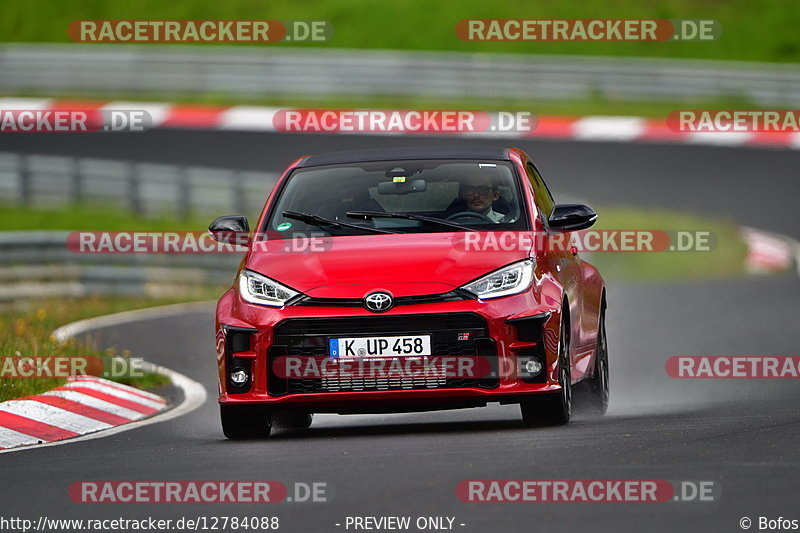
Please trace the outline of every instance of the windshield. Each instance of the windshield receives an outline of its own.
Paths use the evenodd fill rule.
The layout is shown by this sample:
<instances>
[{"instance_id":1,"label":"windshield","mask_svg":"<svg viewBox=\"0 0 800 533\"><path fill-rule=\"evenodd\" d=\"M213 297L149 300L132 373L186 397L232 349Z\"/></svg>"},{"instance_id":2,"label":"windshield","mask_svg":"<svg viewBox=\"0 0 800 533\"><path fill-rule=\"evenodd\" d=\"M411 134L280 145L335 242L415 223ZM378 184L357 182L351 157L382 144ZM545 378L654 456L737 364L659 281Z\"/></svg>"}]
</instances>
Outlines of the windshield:
<instances>
[{"instance_id":1,"label":"windshield","mask_svg":"<svg viewBox=\"0 0 800 533\"><path fill-rule=\"evenodd\" d=\"M479 230L528 230L517 181L510 163L505 161L478 161L404 160L346 164L296 169L287 180L263 230L271 232L323 231L336 235L370 233L369 229L382 229L403 233ZM334 222L341 222L343 226L334 226L297 215L310 215ZM343 224L365 227L364 231Z\"/></svg>"}]
</instances>

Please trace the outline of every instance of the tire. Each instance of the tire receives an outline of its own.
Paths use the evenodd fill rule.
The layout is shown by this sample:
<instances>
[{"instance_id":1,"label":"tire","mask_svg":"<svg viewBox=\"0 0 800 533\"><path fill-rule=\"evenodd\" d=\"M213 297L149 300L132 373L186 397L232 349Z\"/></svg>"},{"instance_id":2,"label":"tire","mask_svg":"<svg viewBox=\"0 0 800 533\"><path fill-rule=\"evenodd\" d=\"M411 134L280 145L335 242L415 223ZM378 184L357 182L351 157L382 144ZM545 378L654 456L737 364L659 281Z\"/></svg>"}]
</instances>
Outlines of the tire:
<instances>
[{"instance_id":1,"label":"tire","mask_svg":"<svg viewBox=\"0 0 800 533\"><path fill-rule=\"evenodd\" d=\"M603 302L598 327L598 333L594 372L594 376L588 382L588 390L586 406L588 414L595 416L601 416L605 414L607 410L610 396L608 356L607 341L605 323L605 302Z\"/></svg>"},{"instance_id":2,"label":"tire","mask_svg":"<svg viewBox=\"0 0 800 533\"><path fill-rule=\"evenodd\" d=\"M569 359L569 321L565 316L561 323L559 339L559 383L562 388L561 392L521 402L520 406L523 422L528 426L554 426L567 424L571 418L572 402L571 367ZM568 315L568 309L565 304L562 312Z\"/></svg>"},{"instance_id":3,"label":"tire","mask_svg":"<svg viewBox=\"0 0 800 533\"><path fill-rule=\"evenodd\" d=\"M280 429L297 430L307 429L311 426L313 419L313 413L300 410L281 410L273 413L273 425L277 425Z\"/></svg>"},{"instance_id":4,"label":"tire","mask_svg":"<svg viewBox=\"0 0 800 533\"><path fill-rule=\"evenodd\" d=\"M251 406L236 406L220 405L220 415L223 432L226 438L233 440L240 440L266 438L270 435L271 429L271 417L269 412L263 409L252 408Z\"/></svg>"}]
</instances>

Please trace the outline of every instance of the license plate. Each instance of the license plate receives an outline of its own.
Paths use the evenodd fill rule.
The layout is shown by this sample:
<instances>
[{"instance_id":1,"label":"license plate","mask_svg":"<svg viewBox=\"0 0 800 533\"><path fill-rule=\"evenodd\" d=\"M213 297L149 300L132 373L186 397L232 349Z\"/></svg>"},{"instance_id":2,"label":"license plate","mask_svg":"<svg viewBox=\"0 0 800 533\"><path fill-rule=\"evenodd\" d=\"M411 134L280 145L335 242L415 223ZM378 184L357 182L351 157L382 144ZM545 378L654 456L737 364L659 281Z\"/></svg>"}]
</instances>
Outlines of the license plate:
<instances>
[{"instance_id":1,"label":"license plate","mask_svg":"<svg viewBox=\"0 0 800 533\"><path fill-rule=\"evenodd\" d=\"M329 357L334 358L363 357L392 357L415 356L426 356L431 355L431 335L419 335L415 336L358 337L342 338L329 338Z\"/></svg>"}]
</instances>

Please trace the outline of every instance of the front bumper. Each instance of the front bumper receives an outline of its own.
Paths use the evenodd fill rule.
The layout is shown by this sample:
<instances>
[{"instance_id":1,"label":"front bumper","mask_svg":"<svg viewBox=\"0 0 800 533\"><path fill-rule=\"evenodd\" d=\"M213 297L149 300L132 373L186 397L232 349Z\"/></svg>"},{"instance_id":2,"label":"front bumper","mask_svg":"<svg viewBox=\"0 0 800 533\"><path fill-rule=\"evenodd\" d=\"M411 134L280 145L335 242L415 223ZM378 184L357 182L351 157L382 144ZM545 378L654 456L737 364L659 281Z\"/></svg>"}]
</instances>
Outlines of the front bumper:
<instances>
[{"instance_id":1,"label":"front bumper","mask_svg":"<svg viewBox=\"0 0 800 533\"><path fill-rule=\"evenodd\" d=\"M530 395L558 392L557 345L560 311L559 306L540 304L533 292L485 301L475 299L398 306L385 313L371 313L359 307L327 307L291 306L272 308L252 305L240 300L232 288L218 302L216 327L220 404L259 404L301 409L317 412L381 412L441 409L484 405L488 402L516 403ZM314 358L318 361L327 358L327 339L332 337L431 334L434 357L480 358L482 371L478 375L386 380L347 376L324 379L317 377L287 377L276 372L276 361L283 357ZM536 376L527 375L520 365L533 356L544 363L544 369ZM244 386L237 387L230 380L231 371L245 368L250 378Z\"/></svg>"}]
</instances>

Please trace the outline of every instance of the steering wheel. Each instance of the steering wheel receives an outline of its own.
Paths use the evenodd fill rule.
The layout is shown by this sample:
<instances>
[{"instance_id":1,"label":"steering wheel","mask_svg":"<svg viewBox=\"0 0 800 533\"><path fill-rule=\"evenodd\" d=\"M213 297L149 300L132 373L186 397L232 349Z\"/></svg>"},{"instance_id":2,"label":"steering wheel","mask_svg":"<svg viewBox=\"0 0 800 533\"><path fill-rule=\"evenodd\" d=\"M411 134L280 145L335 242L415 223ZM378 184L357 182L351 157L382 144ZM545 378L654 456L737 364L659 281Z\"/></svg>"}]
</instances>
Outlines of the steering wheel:
<instances>
[{"instance_id":1,"label":"steering wheel","mask_svg":"<svg viewBox=\"0 0 800 533\"><path fill-rule=\"evenodd\" d=\"M445 218L448 220L453 220L457 218L470 217L478 219L483 222L494 224L494 221L487 216L481 213L469 211L464 211L460 212L454 213Z\"/></svg>"}]
</instances>

